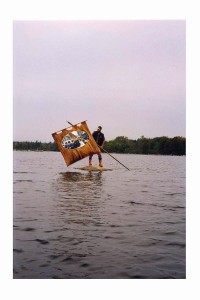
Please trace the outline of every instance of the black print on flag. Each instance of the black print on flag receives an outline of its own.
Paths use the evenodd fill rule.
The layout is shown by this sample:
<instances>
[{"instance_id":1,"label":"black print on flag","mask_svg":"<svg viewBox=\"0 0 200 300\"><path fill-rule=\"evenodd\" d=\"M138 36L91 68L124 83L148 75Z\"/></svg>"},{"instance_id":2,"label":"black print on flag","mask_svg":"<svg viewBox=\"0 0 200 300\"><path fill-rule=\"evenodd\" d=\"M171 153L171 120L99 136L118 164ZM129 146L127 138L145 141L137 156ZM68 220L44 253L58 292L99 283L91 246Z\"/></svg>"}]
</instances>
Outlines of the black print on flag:
<instances>
[{"instance_id":1,"label":"black print on flag","mask_svg":"<svg viewBox=\"0 0 200 300\"><path fill-rule=\"evenodd\" d=\"M80 148L87 144L89 140L89 138L88 134L84 131L77 130L79 131L73 131L64 136L62 140L62 146L65 148L69 149L73 149Z\"/></svg>"}]
</instances>

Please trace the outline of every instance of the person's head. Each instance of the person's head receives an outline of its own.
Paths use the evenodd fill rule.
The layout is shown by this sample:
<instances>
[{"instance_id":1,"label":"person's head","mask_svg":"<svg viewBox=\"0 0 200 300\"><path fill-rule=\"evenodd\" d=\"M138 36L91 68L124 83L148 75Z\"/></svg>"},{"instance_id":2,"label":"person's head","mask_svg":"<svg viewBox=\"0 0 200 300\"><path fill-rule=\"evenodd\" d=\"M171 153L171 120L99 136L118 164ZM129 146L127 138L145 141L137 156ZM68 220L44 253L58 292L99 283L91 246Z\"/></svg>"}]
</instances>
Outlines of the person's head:
<instances>
[{"instance_id":1,"label":"person's head","mask_svg":"<svg viewBox=\"0 0 200 300\"><path fill-rule=\"evenodd\" d=\"M100 126L98 126L97 131L101 131L102 129L102 127Z\"/></svg>"}]
</instances>

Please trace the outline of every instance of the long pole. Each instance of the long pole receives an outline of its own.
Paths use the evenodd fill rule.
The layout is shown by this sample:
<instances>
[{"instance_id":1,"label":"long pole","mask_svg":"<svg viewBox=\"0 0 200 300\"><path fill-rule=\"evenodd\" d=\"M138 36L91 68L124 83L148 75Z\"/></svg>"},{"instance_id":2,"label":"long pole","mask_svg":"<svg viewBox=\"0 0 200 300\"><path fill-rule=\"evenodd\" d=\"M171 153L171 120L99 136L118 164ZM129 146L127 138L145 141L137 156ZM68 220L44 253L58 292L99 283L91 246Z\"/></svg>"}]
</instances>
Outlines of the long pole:
<instances>
[{"instance_id":1,"label":"long pole","mask_svg":"<svg viewBox=\"0 0 200 300\"><path fill-rule=\"evenodd\" d=\"M68 123L72 126L75 126L73 124L68 121L66 122Z\"/></svg>"},{"instance_id":2,"label":"long pole","mask_svg":"<svg viewBox=\"0 0 200 300\"><path fill-rule=\"evenodd\" d=\"M110 156L123 166L128 170L130 171L131 170L127 168L129 167L127 167L118 160L108 152L104 149L103 148L99 148L101 149Z\"/></svg>"},{"instance_id":3,"label":"long pole","mask_svg":"<svg viewBox=\"0 0 200 300\"><path fill-rule=\"evenodd\" d=\"M129 167L127 167L118 160L108 152L104 149L100 147L98 147L110 156L119 163L123 166L128 170L130 171L131 170L127 168ZM75 126L73 124L68 121L67 121L71 126Z\"/></svg>"}]
</instances>

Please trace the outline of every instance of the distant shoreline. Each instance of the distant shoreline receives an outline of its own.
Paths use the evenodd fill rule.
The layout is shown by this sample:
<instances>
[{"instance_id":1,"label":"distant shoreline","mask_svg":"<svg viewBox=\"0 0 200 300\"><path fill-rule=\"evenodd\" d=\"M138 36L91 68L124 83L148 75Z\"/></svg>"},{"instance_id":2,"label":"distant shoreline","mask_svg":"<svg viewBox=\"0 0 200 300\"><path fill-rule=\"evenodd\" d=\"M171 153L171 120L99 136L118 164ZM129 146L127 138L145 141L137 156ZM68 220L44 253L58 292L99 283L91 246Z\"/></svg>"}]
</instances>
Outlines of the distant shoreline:
<instances>
[{"instance_id":1,"label":"distant shoreline","mask_svg":"<svg viewBox=\"0 0 200 300\"><path fill-rule=\"evenodd\" d=\"M108 152L111 154L115 154L130 155L150 155L159 156L157 155L164 156L186 156L186 153L185 155L169 154L151 154L135 153L126 153L112 152ZM13 151L20 152L55 152L59 153L61 151L45 150L19 150L13 149ZM106 153L102 153L105 154L106 156Z\"/></svg>"},{"instance_id":2,"label":"distant shoreline","mask_svg":"<svg viewBox=\"0 0 200 300\"><path fill-rule=\"evenodd\" d=\"M127 138L128 137L120 136L113 140L105 142L104 146L105 150L110 153L131 154L137 154L168 155L186 155L186 137L177 136L173 138L169 138L164 136L163 137L149 138L142 137L136 140L132 140ZM45 152L43 151L59 152L58 146L55 142L51 142L47 143L37 141L35 142L31 142L25 141L21 142L17 141L13 141L13 150L22 151L30 151Z\"/></svg>"}]
</instances>

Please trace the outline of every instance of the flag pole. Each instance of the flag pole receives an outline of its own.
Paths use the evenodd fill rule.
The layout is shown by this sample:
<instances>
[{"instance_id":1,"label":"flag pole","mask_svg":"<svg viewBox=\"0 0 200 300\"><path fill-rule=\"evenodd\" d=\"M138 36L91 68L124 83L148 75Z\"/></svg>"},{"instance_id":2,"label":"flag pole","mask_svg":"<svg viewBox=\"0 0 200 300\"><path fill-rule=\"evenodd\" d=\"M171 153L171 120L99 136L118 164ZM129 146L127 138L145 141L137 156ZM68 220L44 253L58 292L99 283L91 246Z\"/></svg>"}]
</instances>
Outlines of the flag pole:
<instances>
[{"instance_id":1,"label":"flag pole","mask_svg":"<svg viewBox=\"0 0 200 300\"><path fill-rule=\"evenodd\" d=\"M68 124L69 123L71 126L75 126L73 124L66 120Z\"/></svg>"},{"instance_id":2,"label":"flag pole","mask_svg":"<svg viewBox=\"0 0 200 300\"><path fill-rule=\"evenodd\" d=\"M67 124L68 123L73 127L81 123L82 122L76 123L78 124L73 124L70 122L66 120ZM86 119L85 122L87 121Z\"/></svg>"}]
</instances>

